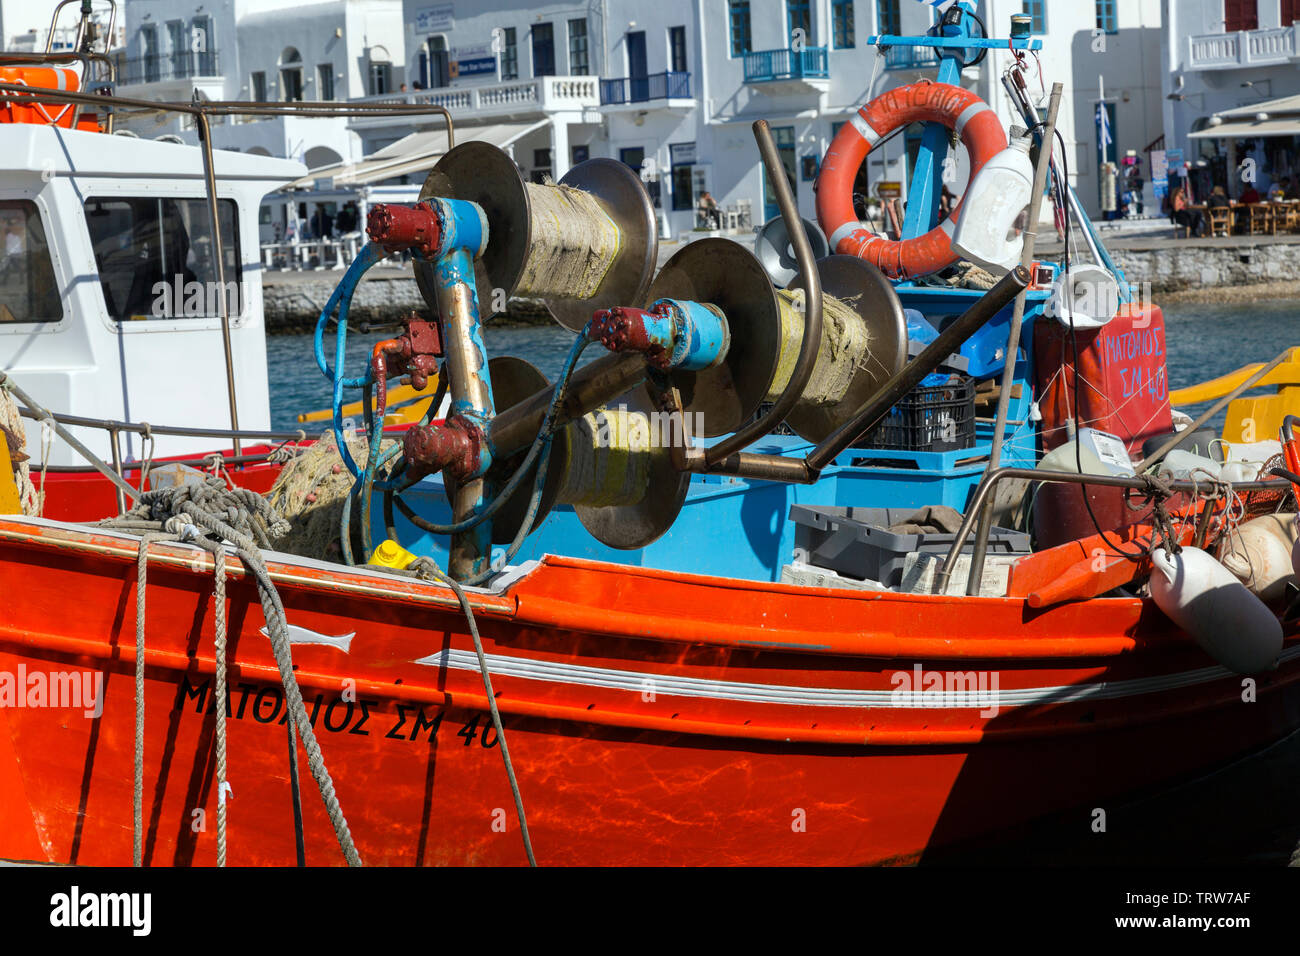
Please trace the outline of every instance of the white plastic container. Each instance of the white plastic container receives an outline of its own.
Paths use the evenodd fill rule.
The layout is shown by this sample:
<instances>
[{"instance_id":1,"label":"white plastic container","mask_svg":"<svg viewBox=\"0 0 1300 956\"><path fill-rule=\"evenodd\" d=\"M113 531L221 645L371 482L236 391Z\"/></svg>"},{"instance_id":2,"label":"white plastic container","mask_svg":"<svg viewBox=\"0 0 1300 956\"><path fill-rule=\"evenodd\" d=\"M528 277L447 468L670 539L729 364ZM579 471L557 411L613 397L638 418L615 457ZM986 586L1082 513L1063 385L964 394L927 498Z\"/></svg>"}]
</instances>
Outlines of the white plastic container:
<instances>
[{"instance_id":1,"label":"white plastic container","mask_svg":"<svg viewBox=\"0 0 1300 956\"><path fill-rule=\"evenodd\" d=\"M1256 674L1276 668L1283 642L1282 626L1272 611L1221 564L1202 549L1186 548L1176 555L1170 555L1162 548L1156 548L1152 556L1151 595L1158 607L1212 657L1225 667L1240 674Z\"/></svg>"},{"instance_id":2,"label":"white plastic container","mask_svg":"<svg viewBox=\"0 0 1300 956\"><path fill-rule=\"evenodd\" d=\"M1020 264L1023 248L1023 235L1015 222L1029 204L1032 194L1034 171L1029 154L1030 138L1021 127L1012 127L1011 144L982 167L966 190L959 219L951 244L954 251L995 275L1005 275Z\"/></svg>"},{"instance_id":3,"label":"white plastic container","mask_svg":"<svg viewBox=\"0 0 1300 956\"><path fill-rule=\"evenodd\" d=\"M1064 326L1079 329L1096 329L1104 326L1114 319L1119 310L1120 300L1119 286L1113 274L1101 266L1090 264L1074 265L1053 284L1052 294L1046 306L1047 314L1054 317Z\"/></svg>"},{"instance_id":4,"label":"white plastic container","mask_svg":"<svg viewBox=\"0 0 1300 956\"><path fill-rule=\"evenodd\" d=\"M1252 481L1258 478L1261 470L1269 460L1282 454L1281 442L1277 440L1266 440L1252 443L1221 442L1224 461L1222 476L1224 480L1234 482Z\"/></svg>"},{"instance_id":5,"label":"white plastic container","mask_svg":"<svg viewBox=\"0 0 1300 956\"><path fill-rule=\"evenodd\" d=\"M1214 460L1180 449L1175 449L1165 455L1158 465L1157 473L1160 478L1167 480L1198 480L1205 479L1214 480L1220 478L1222 465Z\"/></svg>"}]
</instances>

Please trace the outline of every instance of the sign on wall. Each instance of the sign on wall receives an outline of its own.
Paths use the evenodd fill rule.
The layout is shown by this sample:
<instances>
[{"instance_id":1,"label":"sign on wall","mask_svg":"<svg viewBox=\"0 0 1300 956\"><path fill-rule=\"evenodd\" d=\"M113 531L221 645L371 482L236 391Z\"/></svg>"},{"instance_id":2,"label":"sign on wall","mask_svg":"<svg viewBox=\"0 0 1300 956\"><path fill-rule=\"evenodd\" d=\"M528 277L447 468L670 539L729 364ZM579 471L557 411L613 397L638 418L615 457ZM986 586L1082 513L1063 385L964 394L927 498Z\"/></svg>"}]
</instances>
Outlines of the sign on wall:
<instances>
[{"instance_id":1,"label":"sign on wall","mask_svg":"<svg viewBox=\"0 0 1300 956\"><path fill-rule=\"evenodd\" d=\"M443 32L449 32L454 26L454 3L443 3L437 5L423 8L416 11L415 18L415 29L416 33Z\"/></svg>"},{"instance_id":2,"label":"sign on wall","mask_svg":"<svg viewBox=\"0 0 1300 956\"><path fill-rule=\"evenodd\" d=\"M495 76L497 61L489 43L479 45L453 48L451 52L450 74L451 78L476 77L487 75Z\"/></svg>"},{"instance_id":3,"label":"sign on wall","mask_svg":"<svg viewBox=\"0 0 1300 956\"><path fill-rule=\"evenodd\" d=\"M1168 179L1169 165L1166 150L1152 150L1150 154L1151 176L1154 194L1156 198L1162 198L1168 194Z\"/></svg>"}]
</instances>

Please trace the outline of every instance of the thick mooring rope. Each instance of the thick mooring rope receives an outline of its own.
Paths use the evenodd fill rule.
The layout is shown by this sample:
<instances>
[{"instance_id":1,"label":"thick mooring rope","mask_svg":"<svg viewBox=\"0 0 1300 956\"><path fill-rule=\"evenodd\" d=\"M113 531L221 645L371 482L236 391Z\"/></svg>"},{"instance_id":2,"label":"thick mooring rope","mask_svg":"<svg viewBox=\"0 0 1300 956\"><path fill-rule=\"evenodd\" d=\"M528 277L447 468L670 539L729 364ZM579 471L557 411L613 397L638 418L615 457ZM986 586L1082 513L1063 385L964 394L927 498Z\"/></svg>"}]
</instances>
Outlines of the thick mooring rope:
<instances>
[{"instance_id":1,"label":"thick mooring rope","mask_svg":"<svg viewBox=\"0 0 1300 956\"><path fill-rule=\"evenodd\" d=\"M519 280L516 295L553 296L585 300L595 296L616 258L620 247L621 237L617 226L592 195L568 186L529 183L526 187L531 209L531 242L528 259Z\"/></svg>"},{"instance_id":2,"label":"thick mooring rope","mask_svg":"<svg viewBox=\"0 0 1300 956\"><path fill-rule=\"evenodd\" d=\"M23 515L39 515L43 494L38 494L30 476L30 466L25 452L26 428L16 403L7 388L0 387L0 430L3 434L0 439L7 441Z\"/></svg>"},{"instance_id":3,"label":"thick mooring rope","mask_svg":"<svg viewBox=\"0 0 1300 956\"><path fill-rule=\"evenodd\" d=\"M823 334L813 372L802 395L801 401L821 406L837 404L848 391L857 370L869 364L871 339L865 321L850 303L828 296L823 296ZM803 290L779 290L779 299L782 337L777 371L765 401L774 402L784 391L793 373L800 351L804 330Z\"/></svg>"},{"instance_id":4,"label":"thick mooring rope","mask_svg":"<svg viewBox=\"0 0 1300 956\"><path fill-rule=\"evenodd\" d=\"M294 674L286 614L262 557L260 547L269 546L268 536L281 537L289 528L264 499L247 489L227 487L220 479L210 479L203 483L158 489L144 493L135 507L119 518L101 522L101 526L145 532L140 548L141 562L145 562L149 535L164 532L183 538L209 536L232 543L236 553L256 582L288 709L301 737L310 768L348 865L362 865L309 718ZM137 598L137 861L142 833L143 661L143 575L139 576ZM224 700L217 703L224 710Z\"/></svg>"},{"instance_id":5,"label":"thick mooring rope","mask_svg":"<svg viewBox=\"0 0 1300 956\"><path fill-rule=\"evenodd\" d=\"M155 541L178 541L180 536L170 533L146 532L141 535L137 557L136 628L134 685L135 695L135 718L133 800L133 867L143 867L143 773L145 717L144 685L145 671L145 607L148 546Z\"/></svg>"}]
</instances>

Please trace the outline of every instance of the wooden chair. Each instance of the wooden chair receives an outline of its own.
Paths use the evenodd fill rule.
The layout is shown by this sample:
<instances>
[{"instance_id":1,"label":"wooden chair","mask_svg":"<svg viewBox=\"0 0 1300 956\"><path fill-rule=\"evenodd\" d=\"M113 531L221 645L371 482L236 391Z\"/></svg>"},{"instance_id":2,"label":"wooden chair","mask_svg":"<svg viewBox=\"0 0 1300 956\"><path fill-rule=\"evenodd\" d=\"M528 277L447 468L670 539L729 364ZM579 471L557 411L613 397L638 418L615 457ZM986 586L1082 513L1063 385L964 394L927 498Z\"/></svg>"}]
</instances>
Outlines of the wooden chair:
<instances>
[{"instance_id":1,"label":"wooden chair","mask_svg":"<svg viewBox=\"0 0 1300 956\"><path fill-rule=\"evenodd\" d=\"M1275 232L1275 222L1271 205L1264 203L1254 203L1249 206L1249 231L1250 235L1263 234L1271 234Z\"/></svg>"},{"instance_id":2,"label":"wooden chair","mask_svg":"<svg viewBox=\"0 0 1300 956\"><path fill-rule=\"evenodd\" d=\"M1210 236L1221 236L1226 237L1230 235L1232 230L1232 211L1231 207L1205 207L1205 216Z\"/></svg>"},{"instance_id":3,"label":"wooden chair","mask_svg":"<svg viewBox=\"0 0 1300 956\"><path fill-rule=\"evenodd\" d=\"M1284 232L1295 232L1300 225L1300 205L1292 201L1284 201L1277 204L1275 208L1275 230L1280 230Z\"/></svg>"}]
</instances>

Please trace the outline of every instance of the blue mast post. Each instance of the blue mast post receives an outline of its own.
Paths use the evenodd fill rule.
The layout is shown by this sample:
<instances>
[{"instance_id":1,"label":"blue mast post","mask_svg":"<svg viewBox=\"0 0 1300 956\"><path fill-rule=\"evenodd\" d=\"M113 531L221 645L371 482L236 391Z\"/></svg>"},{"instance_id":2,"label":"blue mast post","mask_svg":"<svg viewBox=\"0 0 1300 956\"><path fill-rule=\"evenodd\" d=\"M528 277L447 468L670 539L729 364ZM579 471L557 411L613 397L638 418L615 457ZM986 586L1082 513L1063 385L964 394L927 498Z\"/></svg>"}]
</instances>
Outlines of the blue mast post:
<instances>
[{"instance_id":1,"label":"blue mast post","mask_svg":"<svg viewBox=\"0 0 1300 956\"><path fill-rule=\"evenodd\" d=\"M879 47L900 46L931 48L935 50L940 59L937 82L960 86L962 65L976 49L1040 50L1042 41L1034 38L997 39L973 36L970 31L976 5L969 0L960 0L924 37L880 35L870 37L868 42ZM939 201L943 185L943 164L938 159L947 154L949 130L941 124L927 123L909 186L902 239L912 239L928 233L938 223ZM947 22L952 9L960 9L966 14L953 23Z\"/></svg>"}]
</instances>

